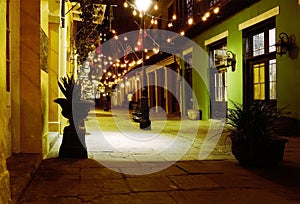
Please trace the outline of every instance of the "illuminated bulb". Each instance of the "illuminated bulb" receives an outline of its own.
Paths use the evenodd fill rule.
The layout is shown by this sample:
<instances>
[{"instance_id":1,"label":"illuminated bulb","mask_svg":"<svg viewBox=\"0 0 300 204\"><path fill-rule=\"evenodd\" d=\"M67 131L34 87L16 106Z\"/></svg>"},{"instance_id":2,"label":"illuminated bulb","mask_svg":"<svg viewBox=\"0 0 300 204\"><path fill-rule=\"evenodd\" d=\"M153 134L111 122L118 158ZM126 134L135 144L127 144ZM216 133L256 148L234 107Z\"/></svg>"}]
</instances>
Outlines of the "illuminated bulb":
<instances>
[{"instance_id":1,"label":"illuminated bulb","mask_svg":"<svg viewBox=\"0 0 300 204\"><path fill-rule=\"evenodd\" d=\"M128 3L125 1L123 5L125 8L128 8Z\"/></svg>"},{"instance_id":2,"label":"illuminated bulb","mask_svg":"<svg viewBox=\"0 0 300 204\"><path fill-rule=\"evenodd\" d=\"M118 36L114 36L114 39L117 40L118 38Z\"/></svg>"},{"instance_id":3,"label":"illuminated bulb","mask_svg":"<svg viewBox=\"0 0 300 204\"><path fill-rule=\"evenodd\" d=\"M189 18L188 20L188 24L191 25L193 24L193 18Z\"/></svg>"},{"instance_id":4,"label":"illuminated bulb","mask_svg":"<svg viewBox=\"0 0 300 204\"><path fill-rule=\"evenodd\" d=\"M111 76L113 74L110 72L108 72L108 76Z\"/></svg>"},{"instance_id":5,"label":"illuminated bulb","mask_svg":"<svg viewBox=\"0 0 300 204\"><path fill-rule=\"evenodd\" d=\"M204 15L202 18L202 21L206 21L207 19L206 15L205 17Z\"/></svg>"},{"instance_id":6,"label":"illuminated bulb","mask_svg":"<svg viewBox=\"0 0 300 204\"><path fill-rule=\"evenodd\" d=\"M144 49L144 52L147 53L148 51L148 49Z\"/></svg>"},{"instance_id":7,"label":"illuminated bulb","mask_svg":"<svg viewBox=\"0 0 300 204\"><path fill-rule=\"evenodd\" d=\"M138 41L137 44L139 46L142 44L141 41Z\"/></svg>"},{"instance_id":8,"label":"illuminated bulb","mask_svg":"<svg viewBox=\"0 0 300 204\"><path fill-rule=\"evenodd\" d=\"M210 16L210 12L208 12L204 15L208 18Z\"/></svg>"},{"instance_id":9,"label":"illuminated bulb","mask_svg":"<svg viewBox=\"0 0 300 204\"><path fill-rule=\"evenodd\" d=\"M176 14L173 14L172 19L174 20L178 19L177 18Z\"/></svg>"},{"instance_id":10,"label":"illuminated bulb","mask_svg":"<svg viewBox=\"0 0 300 204\"><path fill-rule=\"evenodd\" d=\"M150 56L146 56L146 59L150 59Z\"/></svg>"},{"instance_id":11,"label":"illuminated bulb","mask_svg":"<svg viewBox=\"0 0 300 204\"><path fill-rule=\"evenodd\" d=\"M219 7L215 7L217 8L214 8L213 12L216 14L219 13L220 10Z\"/></svg>"},{"instance_id":12,"label":"illuminated bulb","mask_svg":"<svg viewBox=\"0 0 300 204\"><path fill-rule=\"evenodd\" d=\"M167 38L167 42L170 43L171 41L171 39L169 38Z\"/></svg>"},{"instance_id":13,"label":"illuminated bulb","mask_svg":"<svg viewBox=\"0 0 300 204\"><path fill-rule=\"evenodd\" d=\"M112 33L115 34L117 32L114 30L112 30Z\"/></svg>"},{"instance_id":14,"label":"illuminated bulb","mask_svg":"<svg viewBox=\"0 0 300 204\"><path fill-rule=\"evenodd\" d=\"M154 10L158 10L158 7L157 2L154 7Z\"/></svg>"},{"instance_id":15,"label":"illuminated bulb","mask_svg":"<svg viewBox=\"0 0 300 204\"><path fill-rule=\"evenodd\" d=\"M184 36L186 34L184 33L186 32L182 31L181 30L180 35Z\"/></svg>"},{"instance_id":16,"label":"illuminated bulb","mask_svg":"<svg viewBox=\"0 0 300 204\"><path fill-rule=\"evenodd\" d=\"M172 22L168 23L168 26L169 28L173 26Z\"/></svg>"},{"instance_id":17,"label":"illuminated bulb","mask_svg":"<svg viewBox=\"0 0 300 204\"><path fill-rule=\"evenodd\" d=\"M125 35L124 40L125 41L129 40L128 39Z\"/></svg>"},{"instance_id":18,"label":"illuminated bulb","mask_svg":"<svg viewBox=\"0 0 300 204\"><path fill-rule=\"evenodd\" d=\"M154 19L152 17L151 22L151 24L154 24Z\"/></svg>"},{"instance_id":19,"label":"illuminated bulb","mask_svg":"<svg viewBox=\"0 0 300 204\"><path fill-rule=\"evenodd\" d=\"M107 70L105 69L103 71L105 74Z\"/></svg>"},{"instance_id":20,"label":"illuminated bulb","mask_svg":"<svg viewBox=\"0 0 300 204\"><path fill-rule=\"evenodd\" d=\"M137 11L135 9L133 12L134 17L135 16L137 15Z\"/></svg>"},{"instance_id":21,"label":"illuminated bulb","mask_svg":"<svg viewBox=\"0 0 300 204\"><path fill-rule=\"evenodd\" d=\"M156 21L155 19L154 24L156 24L157 26L158 22L157 19Z\"/></svg>"},{"instance_id":22,"label":"illuminated bulb","mask_svg":"<svg viewBox=\"0 0 300 204\"><path fill-rule=\"evenodd\" d=\"M143 15L142 14L141 12L139 15L139 16L141 19Z\"/></svg>"}]
</instances>

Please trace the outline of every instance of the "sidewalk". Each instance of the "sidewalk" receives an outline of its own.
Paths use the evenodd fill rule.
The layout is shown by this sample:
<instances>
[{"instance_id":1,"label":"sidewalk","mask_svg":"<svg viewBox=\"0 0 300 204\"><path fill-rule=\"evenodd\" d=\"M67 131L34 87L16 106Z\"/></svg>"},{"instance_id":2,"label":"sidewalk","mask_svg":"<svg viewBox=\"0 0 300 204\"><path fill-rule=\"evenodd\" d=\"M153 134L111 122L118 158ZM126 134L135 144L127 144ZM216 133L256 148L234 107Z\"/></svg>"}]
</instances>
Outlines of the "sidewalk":
<instances>
[{"instance_id":1,"label":"sidewalk","mask_svg":"<svg viewBox=\"0 0 300 204\"><path fill-rule=\"evenodd\" d=\"M35 175L17 203L74 203L177 203L300 203L300 137L290 137L285 150L284 160L279 167L266 169L243 167L228 153L228 147L223 137L206 160L198 161L200 149L199 143L203 144L203 137L206 133L207 125L204 121L189 121L188 125L199 123L202 127L198 131L192 147L180 161L174 162L158 148L154 146L144 149L128 144L117 143L118 147L109 151L99 144L97 131L93 119L88 119L87 124L87 143L89 151L89 159L62 159L56 158L57 148L52 150L51 154L53 158L43 160ZM97 112L102 129L102 133L110 138L118 137L114 122L108 113ZM172 121L169 125L167 122L159 135L165 135L164 139L172 138L176 134L176 121ZM182 137L187 136L191 127L187 125L180 134ZM157 157L141 159L150 154L161 155ZM178 143L174 142L172 148L179 150ZM155 120L153 126L158 127ZM127 173L140 173L141 175ZM184 142L189 142L186 137Z\"/></svg>"}]
</instances>

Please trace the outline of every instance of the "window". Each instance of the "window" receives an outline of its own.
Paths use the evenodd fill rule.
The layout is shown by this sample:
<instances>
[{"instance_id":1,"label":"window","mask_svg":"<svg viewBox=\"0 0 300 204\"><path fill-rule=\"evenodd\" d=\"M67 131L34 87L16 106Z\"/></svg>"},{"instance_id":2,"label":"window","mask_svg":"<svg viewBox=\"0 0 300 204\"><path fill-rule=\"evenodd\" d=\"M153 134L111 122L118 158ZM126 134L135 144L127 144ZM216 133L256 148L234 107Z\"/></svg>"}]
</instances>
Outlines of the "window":
<instances>
[{"instance_id":1,"label":"window","mask_svg":"<svg viewBox=\"0 0 300 204\"><path fill-rule=\"evenodd\" d=\"M276 105L277 93L276 64L276 47L275 49L276 38L275 19L273 18L268 20L251 27L243 31L244 43L244 56L246 56L244 70L244 93L245 91L244 100L247 101L259 100L268 101L274 101Z\"/></svg>"},{"instance_id":2,"label":"window","mask_svg":"<svg viewBox=\"0 0 300 204\"><path fill-rule=\"evenodd\" d=\"M186 8L187 16L188 18L193 17L193 12L194 0L186 0Z\"/></svg>"},{"instance_id":3,"label":"window","mask_svg":"<svg viewBox=\"0 0 300 204\"><path fill-rule=\"evenodd\" d=\"M217 67L225 64L225 61L227 57L226 52L227 50L226 41L222 41L214 45L210 46L210 68L211 66L213 76L212 77L211 82L213 86L214 101L227 101L227 73L225 70L220 72L217 71L216 68Z\"/></svg>"},{"instance_id":4,"label":"window","mask_svg":"<svg viewBox=\"0 0 300 204\"><path fill-rule=\"evenodd\" d=\"M185 101L187 109L189 109L193 108L193 94L191 89L193 88L192 77L192 52L188 53L189 54L184 55L184 59L185 75L185 79L187 83L186 85L188 86L189 84L190 88L186 86Z\"/></svg>"}]
</instances>

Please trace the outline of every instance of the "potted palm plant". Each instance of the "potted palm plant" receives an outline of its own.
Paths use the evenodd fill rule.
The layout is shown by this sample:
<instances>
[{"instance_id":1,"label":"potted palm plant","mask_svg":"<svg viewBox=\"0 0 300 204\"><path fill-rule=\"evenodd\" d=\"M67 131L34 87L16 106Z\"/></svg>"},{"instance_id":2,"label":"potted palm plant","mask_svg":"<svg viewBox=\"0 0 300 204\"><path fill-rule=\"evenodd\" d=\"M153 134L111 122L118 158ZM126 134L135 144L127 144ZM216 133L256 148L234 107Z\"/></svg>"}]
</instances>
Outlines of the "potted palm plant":
<instances>
[{"instance_id":1,"label":"potted palm plant","mask_svg":"<svg viewBox=\"0 0 300 204\"><path fill-rule=\"evenodd\" d=\"M92 102L83 100L81 98L81 86L79 82L75 80L73 75L65 77L61 79L62 82L58 81L58 85L63 94L64 94L65 98L58 98L53 101L59 104L62 109L62 115L69 120L69 125L64 128L63 135L62 143L59 150L59 157L64 158L88 158L85 140L86 129L85 131L84 119L87 117L92 104Z\"/></svg>"},{"instance_id":2,"label":"potted palm plant","mask_svg":"<svg viewBox=\"0 0 300 204\"><path fill-rule=\"evenodd\" d=\"M232 147L232 153L241 164L251 165L268 166L276 165L283 160L284 151L285 145L288 140L276 134L276 122L284 113L284 109L278 109L268 103L260 101L255 101L243 106L233 102L234 108L228 109L228 123L230 127L229 132L229 138L231 139Z\"/></svg>"}]
</instances>

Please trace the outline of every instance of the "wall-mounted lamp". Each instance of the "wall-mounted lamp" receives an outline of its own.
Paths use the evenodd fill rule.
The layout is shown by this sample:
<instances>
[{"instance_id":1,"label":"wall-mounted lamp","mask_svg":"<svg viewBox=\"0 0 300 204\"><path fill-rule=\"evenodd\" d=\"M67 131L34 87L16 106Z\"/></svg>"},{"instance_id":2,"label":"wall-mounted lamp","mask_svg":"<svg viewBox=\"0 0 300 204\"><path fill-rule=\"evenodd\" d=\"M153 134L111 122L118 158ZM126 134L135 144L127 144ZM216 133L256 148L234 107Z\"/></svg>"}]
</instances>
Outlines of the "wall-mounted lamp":
<instances>
[{"instance_id":1,"label":"wall-mounted lamp","mask_svg":"<svg viewBox=\"0 0 300 204\"><path fill-rule=\"evenodd\" d=\"M235 54L231 51L227 51L226 54L227 58L225 59L225 63L221 65L216 66L216 68L219 72L223 71L227 71L227 68L230 67L231 67L232 72L234 72L236 68L236 54Z\"/></svg>"},{"instance_id":2,"label":"wall-mounted lamp","mask_svg":"<svg viewBox=\"0 0 300 204\"><path fill-rule=\"evenodd\" d=\"M282 32L282 33L279 34L279 41L275 43L276 49L276 53L280 55L281 57L284 54L286 54L290 46L290 40L287 34Z\"/></svg>"}]
</instances>

